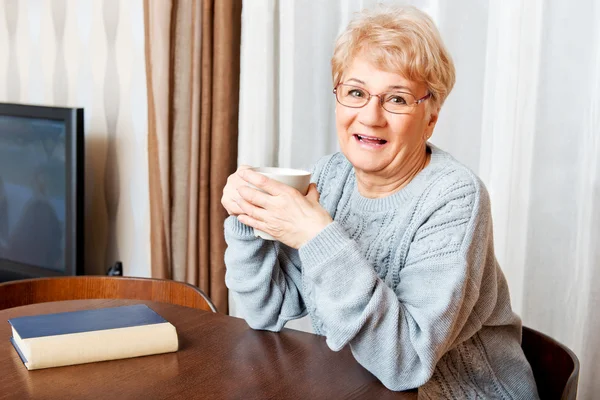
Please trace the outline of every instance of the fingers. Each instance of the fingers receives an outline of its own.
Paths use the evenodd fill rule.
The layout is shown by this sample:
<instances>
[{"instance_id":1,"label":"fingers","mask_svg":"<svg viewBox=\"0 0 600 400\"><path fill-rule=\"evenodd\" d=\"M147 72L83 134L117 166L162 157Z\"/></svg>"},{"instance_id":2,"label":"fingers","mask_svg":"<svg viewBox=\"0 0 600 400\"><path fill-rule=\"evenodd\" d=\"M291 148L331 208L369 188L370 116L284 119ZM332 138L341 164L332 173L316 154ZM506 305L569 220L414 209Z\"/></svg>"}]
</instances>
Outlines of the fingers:
<instances>
[{"instance_id":1,"label":"fingers","mask_svg":"<svg viewBox=\"0 0 600 400\"><path fill-rule=\"evenodd\" d=\"M309 186L306 197L309 201L316 203L319 203L320 195L317 189L317 187L315 183L311 183Z\"/></svg>"},{"instance_id":2,"label":"fingers","mask_svg":"<svg viewBox=\"0 0 600 400\"><path fill-rule=\"evenodd\" d=\"M221 203L229 215L238 215L244 212L242 210L239 206L237 202L231 196L227 196L224 192L224 194L221 200Z\"/></svg>"},{"instance_id":3,"label":"fingers","mask_svg":"<svg viewBox=\"0 0 600 400\"><path fill-rule=\"evenodd\" d=\"M239 222L240 222L246 225L260 230L265 231L267 225L265 223L245 214L242 214L237 217Z\"/></svg>"},{"instance_id":4,"label":"fingers","mask_svg":"<svg viewBox=\"0 0 600 400\"><path fill-rule=\"evenodd\" d=\"M267 194L256 189L252 188L248 186L242 186L237 189L238 194L242 199L251 204L263 208L267 208L270 203L269 200L271 196Z\"/></svg>"},{"instance_id":5,"label":"fingers","mask_svg":"<svg viewBox=\"0 0 600 400\"><path fill-rule=\"evenodd\" d=\"M237 217L240 222L246 225L259 230L267 233L271 235L277 239L281 237L282 233L281 229L279 229L271 225L266 222L260 220L244 214Z\"/></svg>"},{"instance_id":6,"label":"fingers","mask_svg":"<svg viewBox=\"0 0 600 400\"><path fill-rule=\"evenodd\" d=\"M244 212L239 207L238 203L241 199L237 190L240 186L246 186L247 184L244 180L239 177L239 172L242 170L252 168L251 166L247 165L240 165L235 173L232 174L227 178L227 182L223 190L223 194L221 199L221 203L228 213L230 215L238 215Z\"/></svg>"},{"instance_id":7,"label":"fingers","mask_svg":"<svg viewBox=\"0 0 600 400\"><path fill-rule=\"evenodd\" d=\"M276 196L289 191L290 189L295 190L292 188L284 184L269 178L264 175L248 169L239 172L239 176L246 182L251 184L273 196Z\"/></svg>"},{"instance_id":8,"label":"fingers","mask_svg":"<svg viewBox=\"0 0 600 400\"><path fill-rule=\"evenodd\" d=\"M245 200L242 195L241 199L236 199L237 204L242 212L239 214L244 214L248 216L258 220L263 221L268 218L268 212L264 209L253 204ZM246 188L248 189L262 194L262 193L250 188Z\"/></svg>"}]
</instances>

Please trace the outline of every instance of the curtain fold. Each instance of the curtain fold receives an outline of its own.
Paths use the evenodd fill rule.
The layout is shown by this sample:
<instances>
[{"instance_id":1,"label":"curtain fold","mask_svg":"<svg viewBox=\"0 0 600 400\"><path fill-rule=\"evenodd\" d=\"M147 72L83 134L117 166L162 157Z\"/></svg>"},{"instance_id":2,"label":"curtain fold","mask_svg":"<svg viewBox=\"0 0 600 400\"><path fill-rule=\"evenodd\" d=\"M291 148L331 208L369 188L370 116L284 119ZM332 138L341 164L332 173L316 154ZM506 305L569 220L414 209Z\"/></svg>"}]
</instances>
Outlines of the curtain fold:
<instances>
[{"instance_id":1,"label":"curtain fold","mask_svg":"<svg viewBox=\"0 0 600 400\"><path fill-rule=\"evenodd\" d=\"M184 281L198 286L208 294L221 312L227 312L227 290L224 283L225 268L223 260L224 251L223 224L226 214L219 201L227 178L236 168L239 83L239 60L241 25L241 2L232 0L174 0L168 1L144 0L148 102L148 148L149 160L151 269L153 277Z\"/></svg>"}]
</instances>

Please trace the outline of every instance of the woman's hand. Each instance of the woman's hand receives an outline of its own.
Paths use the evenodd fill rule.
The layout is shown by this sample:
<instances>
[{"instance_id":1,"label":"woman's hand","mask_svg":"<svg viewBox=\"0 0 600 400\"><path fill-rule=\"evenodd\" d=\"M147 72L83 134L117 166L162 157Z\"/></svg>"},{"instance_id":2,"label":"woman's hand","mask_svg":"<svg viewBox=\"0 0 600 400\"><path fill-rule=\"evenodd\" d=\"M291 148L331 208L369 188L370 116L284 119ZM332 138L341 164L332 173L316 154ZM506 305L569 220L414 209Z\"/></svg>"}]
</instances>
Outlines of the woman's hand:
<instances>
[{"instance_id":1,"label":"woman's hand","mask_svg":"<svg viewBox=\"0 0 600 400\"><path fill-rule=\"evenodd\" d=\"M243 187L247 186L247 182L242 179L239 175L241 171L251 168L251 166L245 165L240 165L236 171L228 177L227 182L223 190L223 194L222 196L221 203L228 213L230 215L236 216L243 213L238 204L239 199L240 201L240 196L237 190L239 187Z\"/></svg>"},{"instance_id":2,"label":"woman's hand","mask_svg":"<svg viewBox=\"0 0 600 400\"><path fill-rule=\"evenodd\" d=\"M251 170L246 169L239 172L238 176L246 182L255 186L264 192L245 185L236 187L240 197L235 197L238 207L243 212L238 214L238 220L247 225L267 233L271 235L279 241L293 248L297 249L312 239L323 229L333 221L328 213L319 203L319 194L314 183L310 185L306 196L302 195L298 190Z\"/></svg>"}]
</instances>

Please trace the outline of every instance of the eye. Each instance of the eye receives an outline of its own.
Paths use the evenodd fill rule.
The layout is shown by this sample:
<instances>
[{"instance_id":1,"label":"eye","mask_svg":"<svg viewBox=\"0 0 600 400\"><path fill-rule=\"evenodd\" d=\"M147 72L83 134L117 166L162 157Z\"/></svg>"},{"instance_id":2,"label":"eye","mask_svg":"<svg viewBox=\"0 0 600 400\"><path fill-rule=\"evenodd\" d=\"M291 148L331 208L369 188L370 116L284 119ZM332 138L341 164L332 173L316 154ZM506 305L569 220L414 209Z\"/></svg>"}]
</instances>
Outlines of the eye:
<instances>
[{"instance_id":1,"label":"eye","mask_svg":"<svg viewBox=\"0 0 600 400\"><path fill-rule=\"evenodd\" d=\"M396 94L391 94L387 96L386 101L387 102L397 105L404 105L408 104L404 96Z\"/></svg>"},{"instance_id":2,"label":"eye","mask_svg":"<svg viewBox=\"0 0 600 400\"><path fill-rule=\"evenodd\" d=\"M348 95L352 97L361 98L365 97L365 93L363 90L357 89L351 89L348 91Z\"/></svg>"}]
</instances>

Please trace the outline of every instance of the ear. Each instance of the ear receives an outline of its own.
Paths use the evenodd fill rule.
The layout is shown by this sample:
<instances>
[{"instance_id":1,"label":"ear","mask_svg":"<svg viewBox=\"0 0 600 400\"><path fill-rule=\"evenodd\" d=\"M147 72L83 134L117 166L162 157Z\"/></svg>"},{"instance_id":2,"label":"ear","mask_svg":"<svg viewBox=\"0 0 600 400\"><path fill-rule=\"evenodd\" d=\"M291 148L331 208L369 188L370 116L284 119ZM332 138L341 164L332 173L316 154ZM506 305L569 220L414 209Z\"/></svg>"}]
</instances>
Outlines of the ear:
<instances>
[{"instance_id":1,"label":"ear","mask_svg":"<svg viewBox=\"0 0 600 400\"><path fill-rule=\"evenodd\" d=\"M428 117L427 125L424 132L424 140L427 141L432 135L439 116L439 108L437 108L430 113Z\"/></svg>"}]
</instances>

